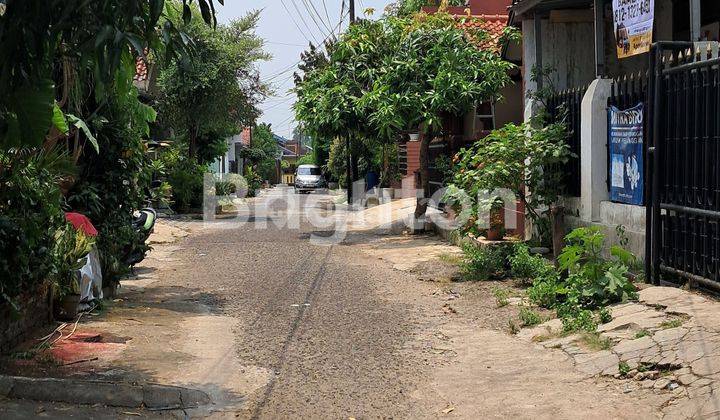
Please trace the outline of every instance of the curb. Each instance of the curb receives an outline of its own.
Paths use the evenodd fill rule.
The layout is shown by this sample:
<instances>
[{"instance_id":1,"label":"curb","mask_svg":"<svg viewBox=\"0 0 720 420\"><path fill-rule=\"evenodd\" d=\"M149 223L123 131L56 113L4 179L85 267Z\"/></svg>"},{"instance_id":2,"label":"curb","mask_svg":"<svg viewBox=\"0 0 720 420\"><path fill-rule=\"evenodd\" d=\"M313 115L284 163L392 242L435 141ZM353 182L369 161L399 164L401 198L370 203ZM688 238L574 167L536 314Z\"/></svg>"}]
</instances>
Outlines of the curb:
<instances>
[{"instance_id":1,"label":"curb","mask_svg":"<svg viewBox=\"0 0 720 420\"><path fill-rule=\"evenodd\" d=\"M60 402L91 405L96 404L102 404L107 406L137 408L142 407L152 410L167 410L193 408L212 403L211 398L203 391L181 387L153 384L137 384L97 381L68 379L46 378L32 378L0 375L0 395L9 398Z\"/></svg>"}]
</instances>

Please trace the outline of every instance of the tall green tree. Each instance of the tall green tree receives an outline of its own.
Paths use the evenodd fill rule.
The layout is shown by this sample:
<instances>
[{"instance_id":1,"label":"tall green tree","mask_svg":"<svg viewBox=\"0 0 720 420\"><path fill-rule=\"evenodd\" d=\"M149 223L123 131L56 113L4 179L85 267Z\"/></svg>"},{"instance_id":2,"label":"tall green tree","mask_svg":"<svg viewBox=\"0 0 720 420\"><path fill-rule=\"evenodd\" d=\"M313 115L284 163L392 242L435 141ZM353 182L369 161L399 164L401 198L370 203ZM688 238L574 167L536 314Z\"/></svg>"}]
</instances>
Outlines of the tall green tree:
<instances>
[{"instance_id":1,"label":"tall green tree","mask_svg":"<svg viewBox=\"0 0 720 420\"><path fill-rule=\"evenodd\" d=\"M480 102L498 99L500 89L510 82L508 71L513 65L502 60L495 50L481 47L488 35L480 29L472 30L461 28L459 21L441 10L437 14L387 15L376 21L362 21L350 27L333 48L329 65L312 71L297 89L298 101L295 106L296 119L313 132L320 133L331 137L346 136L371 139L370 144L377 141L386 142L397 139L402 131L424 129L420 160L421 184L427 196L429 185L429 144L434 137L442 133L442 119L449 115L462 116ZM417 218L425 214L428 199L420 199L416 211Z\"/></svg>"},{"instance_id":2,"label":"tall green tree","mask_svg":"<svg viewBox=\"0 0 720 420\"><path fill-rule=\"evenodd\" d=\"M443 0L399 0L389 5L388 10L389 14L400 16L408 16L421 11L422 7L438 7L443 6ZM469 2L466 0L448 0L446 6L466 6Z\"/></svg>"},{"instance_id":3,"label":"tall green tree","mask_svg":"<svg viewBox=\"0 0 720 420\"><path fill-rule=\"evenodd\" d=\"M388 39L392 47L391 60L384 61L382 71L365 98L368 107L372 110L370 118L372 123L389 136L400 130L418 127L423 131L420 147L420 182L426 198L420 199L414 215L418 218L423 216L427 208L429 191L429 146L432 139L441 134L443 129L443 117L449 115L462 116L480 102L498 99L500 90L510 82L509 74L512 64L501 59L496 50L480 47L487 38L487 34L481 30L470 30L460 28L456 19L443 11L432 15L418 14L410 18L390 18L387 23Z\"/></svg>"},{"instance_id":4,"label":"tall green tree","mask_svg":"<svg viewBox=\"0 0 720 420\"><path fill-rule=\"evenodd\" d=\"M165 0L6 0L0 16L0 148L40 145L48 136L53 125L61 132L52 133L56 137L79 132L82 137L86 132L71 121L69 127L63 116L63 111L75 113L80 106L72 101L82 101L83 95L73 93L90 93L97 106L115 93L108 87L116 82L118 69L134 61L133 55L144 56L148 52L162 52L170 55L186 52L191 41L170 22L161 20L165 7ZM184 19L191 20L191 5L197 2L203 19L208 23L214 23L214 0L183 0L178 6ZM85 116L72 114L81 118Z\"/></svg>"},{"instance_id":5,"label":"tall green tree","mask_svg":"<svg viewBox=\"0 0 720 420\"><path fill-rule=\"evenodd\" d=\"M183 23L180 15L170 16L170 20L193 38L193 60L185 59L174 60L161 69L159 80L160 92L158 106L163 124L174 129L176 135L186 141L188 157L213 160L203 149L218 150L217 146L227 137L240 132L244 126L251 125L260 113L257 106L269 89L261 82L255 64L260 60L269 59L268 54L263 51L263 41L254 33L260 14L255 11L226 25L219 25L215 28L210 28L197 18L193 18L188 24Z\"/></svg>"},{"instance_id":6,"label":"tall green tree","mask_svg":"<svg viewBox=\"0 0 720 420\"><path fill-rule=\"evenodd\" d=\"M255 162L256 172L265 180L273 179L276 169L276 164L280 150L273 133L271 125L267 123L261 123L256 126L253 133L252 142L252 149L257 150L256 155L260 158Z\"/></svg>"}]
</instances>

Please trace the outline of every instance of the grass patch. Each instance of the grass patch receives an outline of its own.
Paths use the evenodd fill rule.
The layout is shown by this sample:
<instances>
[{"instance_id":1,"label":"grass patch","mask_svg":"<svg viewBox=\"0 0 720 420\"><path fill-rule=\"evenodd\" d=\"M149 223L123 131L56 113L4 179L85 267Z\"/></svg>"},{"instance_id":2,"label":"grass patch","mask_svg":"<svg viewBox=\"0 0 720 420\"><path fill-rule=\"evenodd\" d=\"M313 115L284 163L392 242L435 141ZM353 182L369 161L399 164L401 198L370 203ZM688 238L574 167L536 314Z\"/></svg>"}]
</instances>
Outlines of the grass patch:
<instances>
[{"instance_id":1,"label":"grass patch","mask_svg":"<svg viewBox=\"0 0 720 420\"><path fill-rule=\"evenodd\" d=\"M594 351L609 350L612 346L612 340L597 333L585 332L580 335L579 341L587 348Z\"/></svg>"},{"instance_id":2,"label":"grass patch","mask_svg":"<svg viewBox=\"0 0 720 420\"><path fill-rule=\"evenodd\" d=\"M438 255L438 259L443 262L453 265L460 265L462 262L462 258L460 255L445 253Z\"/></svg>"},{"instance_id":3,"label":"grass patch","mask_svg":"<svg viewBox=\"0 0 720 420\"><path fill-rule=\"evenodd\" d=\"M661 323L660 326L662 329L666 329L675 328L681 326L683 322L683 320L676 318L677 319L668 320Z\"/></svg>"},{"instance_id":4,"label":"grass patch","mask_svg":"<svg viewBox=\"0 0 720 420\"><path fill-rule=\"evenodd\" d=\"M509 293L506 289L498 287L493 287L492 292L496 300L497 306L498 308L506 306L509 304Z\"/></svg>"},{"instance_id":5,"label":"grass patch","mask_svg":"<svg viewBox=\"0 0 720 420\"><path fill-rule=\"evenodd\" d=\"M635 334L634 339L638 339L646 336L650 336L651 334L648 330L642 329Z\"/></svg>"},{"instance_id":6,"label":"grass patch","mask_svg":"<svg viewBox=\"0 0 720 420\"><path fill-rule=\"evenodd\" d=\"M541 316L534 310L530 308L526 307L521 307L519 315L522 325L522 326L526 327L533 326L540 324L542 320Z\"/></svg>"}]
</instances>

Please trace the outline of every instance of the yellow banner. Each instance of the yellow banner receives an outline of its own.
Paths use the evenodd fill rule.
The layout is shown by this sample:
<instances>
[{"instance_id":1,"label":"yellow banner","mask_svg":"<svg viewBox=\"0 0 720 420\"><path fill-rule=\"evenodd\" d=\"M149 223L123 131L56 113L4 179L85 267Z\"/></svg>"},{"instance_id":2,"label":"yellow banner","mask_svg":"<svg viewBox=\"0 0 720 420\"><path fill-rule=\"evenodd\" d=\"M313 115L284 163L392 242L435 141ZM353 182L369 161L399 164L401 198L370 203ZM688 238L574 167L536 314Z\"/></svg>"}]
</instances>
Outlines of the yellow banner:
<instances>
[{"instance_id":1,"label":"yellow banner","mask_svg":"<svg viewBox=\"0 0 720 420\"><path fill-rule=\"evenodd\" d=\"M617 53L619 58L623 58L647 52L649 51L652 43L653 35L654 5L654 0L613 0L613 7L614 23Z\"/></svg>"}]
</instances>

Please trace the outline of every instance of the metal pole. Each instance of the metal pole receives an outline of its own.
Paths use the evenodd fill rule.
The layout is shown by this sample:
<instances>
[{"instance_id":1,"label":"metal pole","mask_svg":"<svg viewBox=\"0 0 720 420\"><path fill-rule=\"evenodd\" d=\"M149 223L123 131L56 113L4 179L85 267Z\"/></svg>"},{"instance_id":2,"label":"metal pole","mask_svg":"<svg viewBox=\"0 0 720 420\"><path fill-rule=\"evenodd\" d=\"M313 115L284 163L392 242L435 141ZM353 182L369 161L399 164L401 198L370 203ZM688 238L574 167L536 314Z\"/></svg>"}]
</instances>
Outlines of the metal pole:
<instances>
[{"instance_id":1,"label":"metal pole","mask_svg":"<svg viewBox=\"0 0 720 420\"><path fill-rule=\"evenodd\" d=\"M601 78L605 72L605 57L604 34L605 30L604 9L604 0L595 0L594 5L594 18L595 38L596 72L596 77Z\"/></svg>"},{"instance_id":2,"label":"metal pole","mask_svg":"<svg viewBox=\"0 0 720 420\"><path fill-rule=\"evenodd\" d=\"M659 192L660 182L661 152L660 137L660 119L662 102L661 100L663 81L662 65L661 67L663 49L661 45L656 45L653 52L654 56L652 72L654 78L653 91L653 101L652 136L653 134L651 167L652 171L652 188L651 192L652 196L651 237L651 246L652 268L653 284L660 285L660 262L659 247L661 239L661 226L660 219L661 215L660 206L660 196Z\"/></svg>"},{"instance_id":3,"label":"metal pole","mask_svg":"<svg viewBox=\"0 0 720 420\"><path fill-rule=\"evenodd\" d=\"M540 15L536 12L534 16L534 38L535 44L534 48L535 56L535 66L539 72L540 76L536 82L536 87L537 91L543 90L544 78L542 74L543 68L542 45L542 26L541 19Z\"/></svg>"},{"instance_id":4,"label":"metal pole","mask_svg":"<svg viewBox=\"0 0 720 420\"><path fill-rule=\"evenodd\" d=\"M700 0L689 0L690 18L690 24L691 42L699 41L701 36L701 9Z\"/></svg>"},{"instance_id":5,"label":"metal pole","mask_svg":"<svg viewBox=\"0 0 720 420\"><path fill-rule=\"evenodd\" d=\"M352 204L353 176L351 166L351 142L350 137L348 134L346 137L346 168L347 190L347 203L349 208ZM350 24L354 24L356 19L355 12L355 0L349 0L349 4Z\"/></svg>"}]
</instances>

